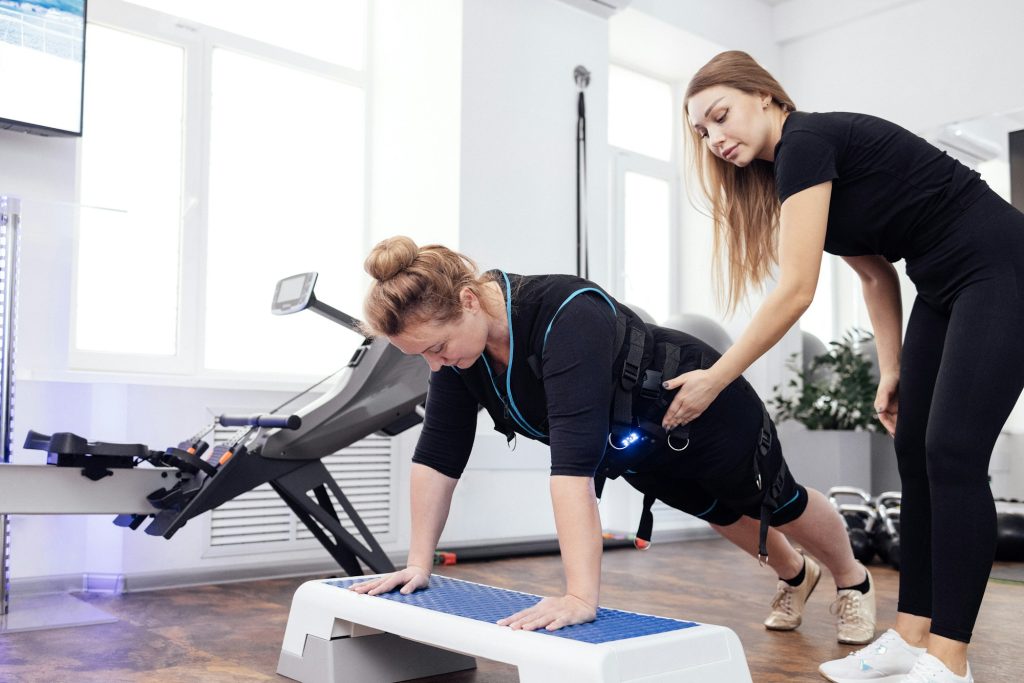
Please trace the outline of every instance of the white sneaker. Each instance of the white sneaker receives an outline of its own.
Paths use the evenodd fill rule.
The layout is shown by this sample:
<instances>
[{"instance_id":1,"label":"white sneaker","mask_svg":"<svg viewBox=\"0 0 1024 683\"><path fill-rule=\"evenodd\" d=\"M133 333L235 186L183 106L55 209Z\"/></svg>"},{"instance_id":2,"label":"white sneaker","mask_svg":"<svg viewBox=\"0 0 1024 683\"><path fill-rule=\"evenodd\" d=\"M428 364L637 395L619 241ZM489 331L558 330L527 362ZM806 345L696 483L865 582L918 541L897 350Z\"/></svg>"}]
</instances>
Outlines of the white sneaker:
<instances>
[{"instance_id":1,"label":"white sneaker","mask_svg":"<svg viewBox=\"0 0 1024 683\"><path fill-rule=\"evenodd\" d=\"M909 646L896 631L889 629L870 645L857 651L850 653L847 657L823 663L819 668L820 674L833 683L859 683L865 681L876 683L902 683L914 667L916 661L927 651L923 648Z\"/></svg>"},{"instance_id":2,"label":"white sneaker","mask_svg":"<svg viewBox=\"0 0 1024 683\"><path fill-rule=\"evenodd\" d=\"M908 675L901 679L899 683L974 683L969 663L967 667L966 676L962 677L954 674L939 659L925 652L916 662Z\"/></svg>"}]
</instances>

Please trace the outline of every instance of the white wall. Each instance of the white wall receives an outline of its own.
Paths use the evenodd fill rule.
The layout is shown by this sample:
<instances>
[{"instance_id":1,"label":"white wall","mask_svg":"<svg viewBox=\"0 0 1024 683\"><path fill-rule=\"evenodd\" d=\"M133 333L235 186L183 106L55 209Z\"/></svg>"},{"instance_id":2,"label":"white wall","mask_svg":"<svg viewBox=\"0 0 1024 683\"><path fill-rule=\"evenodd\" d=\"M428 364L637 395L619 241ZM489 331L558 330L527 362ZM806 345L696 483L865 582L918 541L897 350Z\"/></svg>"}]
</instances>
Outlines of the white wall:
<instances>
[{"instance_id":1,"label":"white wall","mask_svg":"<svg viewBox=\"0 0 1024 683\"><path fill-rule=\"evenodd\" d=\"M717 0L711 3L704 0L634 0L630 7L640 12L657 18L689 33L726 47L722 49L736 49L746 51L770 71L778 69L778 48L773 30L773 7L759 0Z\"/></svg>"},{"instance_id":2,"label":"white wall","mask_svg":"<svg viewBox=\"0 0 1024 683\"><path fill-rule=\"evenodd\" d=\"M457 249L459 245L460 120L462 76L462 0L437 0L427 3L416 0L391 0L370 3L372 36L370 68L371 78L371 190L370 231L373 242L398 234L406 234L420 243L440 243Z\"/></svg>"},{"instance_id":3,"label":"white wall","mask_svg":"<svg viewBox=\"0 0 1024 683\"><path fill-rule=\"evenodd\" d=\"M607 285L606 167L608 54L607 21L557 0L475 0L465 3L463 19L462 144L460 218L460 245L485 268L499 267L519 273L574 273L576 260L575 171L576 89L572 71L579 64L591 71L591 83L586 91L589 179L589 225L592 279Z\"/></svg>"},{"instance_id":4,"label":"white wall","mask_svg":"<svg viewBox=\"0 0 1024 683\"><path fill-rule=\"evenodd\" d=\"M980 0L968 6L954 0L920 0L894 5L887 10L859 18L852 22L792 38L780 48L784 84L801 108L811 111L863 111L892 120L914 131L927 131L946 123L1024 107L1024 89L1020 88L1019 68L1024 61L1024 43L1020 39L1020 27L1024 25L1024 4L1003 0ZM828 3L800 2L794 6L806 13L828 14Z\"/></svg>"}]
</instances>

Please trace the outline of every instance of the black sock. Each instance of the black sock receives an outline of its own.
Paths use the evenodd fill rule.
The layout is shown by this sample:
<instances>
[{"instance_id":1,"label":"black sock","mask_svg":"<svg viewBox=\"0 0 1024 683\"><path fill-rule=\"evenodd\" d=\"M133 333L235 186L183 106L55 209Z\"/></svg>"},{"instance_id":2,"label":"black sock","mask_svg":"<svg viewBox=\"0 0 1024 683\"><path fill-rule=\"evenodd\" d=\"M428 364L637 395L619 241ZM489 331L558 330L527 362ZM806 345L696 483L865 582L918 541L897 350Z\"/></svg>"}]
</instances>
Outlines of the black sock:
<instances>
[{"instance_id":1,"label":"black sock","mask_svg":"<svg viewBox=\"0 0 1024 683\"><path fill-rule=\"evenodd\" d=\"M857 585L852 586L843 588L837 588L837 590L856 590L860 592L865 594L869 591L870 587L870 579L866 572L865 578L863 582Z\"/></svg>"},{"instance_id":2,"label":"black sock","mask_svg":"<svg viewBox=\"0 0 1024 683\"><path fill-rule=\"evenodd\" d=\"M791 586L795 587L800 585L804 581L806 574L806 562L804 559L800 572L794 577L790 579L781 579L786 583Z\"/></svg>"}]
</instances>

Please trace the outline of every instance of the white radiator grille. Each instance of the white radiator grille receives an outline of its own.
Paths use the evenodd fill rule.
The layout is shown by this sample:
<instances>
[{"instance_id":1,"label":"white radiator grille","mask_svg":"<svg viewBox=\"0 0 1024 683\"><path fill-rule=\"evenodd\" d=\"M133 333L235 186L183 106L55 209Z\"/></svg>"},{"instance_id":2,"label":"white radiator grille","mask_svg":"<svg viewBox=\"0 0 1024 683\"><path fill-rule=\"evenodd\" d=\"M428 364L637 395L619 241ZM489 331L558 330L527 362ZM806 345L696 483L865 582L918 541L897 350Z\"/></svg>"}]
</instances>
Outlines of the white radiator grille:
<instances>
[{"instance_id":1,"label":"white radiator grille","mask_svg":"<svg viewBox=\"0 0 1024 683\"><path fill-rule=\"evenodd\" d=\"M209 547L213 548L255 551L299 549L318 545L318 541L269 484L263 484L213 510L210 523ZM392 441L389 437L372 435L321 460L377 541L392 531ZM343 527L359 539L359 533L329 489L329 496ZM236 434L236 430L218 428L213 436L216 444L227 442ZM316 504L315 494L311 491L306 494Z\"/></svg>"}]
</instances>

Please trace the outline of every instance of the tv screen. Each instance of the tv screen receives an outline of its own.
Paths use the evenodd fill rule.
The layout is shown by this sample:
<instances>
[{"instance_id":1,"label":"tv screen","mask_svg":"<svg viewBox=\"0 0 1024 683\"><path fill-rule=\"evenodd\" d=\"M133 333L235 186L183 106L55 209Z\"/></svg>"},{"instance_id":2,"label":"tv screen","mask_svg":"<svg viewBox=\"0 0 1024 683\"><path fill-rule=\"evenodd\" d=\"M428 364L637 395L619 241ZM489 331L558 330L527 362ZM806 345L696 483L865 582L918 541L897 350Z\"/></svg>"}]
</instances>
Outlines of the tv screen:
<instances>
[{"instance_id":1,"label":"tv screen","mask_svg":"<svg viewBox=\"0 0 1024 683\"><path fill-rule=\"evenodd\" d=\"M81 135L86 0L0 0L0 128L8 128L50 135Z\"/></svg>"}]
</instances>

